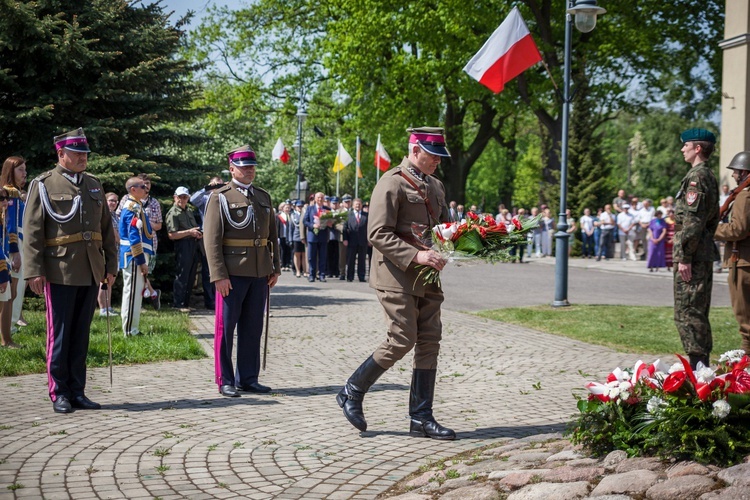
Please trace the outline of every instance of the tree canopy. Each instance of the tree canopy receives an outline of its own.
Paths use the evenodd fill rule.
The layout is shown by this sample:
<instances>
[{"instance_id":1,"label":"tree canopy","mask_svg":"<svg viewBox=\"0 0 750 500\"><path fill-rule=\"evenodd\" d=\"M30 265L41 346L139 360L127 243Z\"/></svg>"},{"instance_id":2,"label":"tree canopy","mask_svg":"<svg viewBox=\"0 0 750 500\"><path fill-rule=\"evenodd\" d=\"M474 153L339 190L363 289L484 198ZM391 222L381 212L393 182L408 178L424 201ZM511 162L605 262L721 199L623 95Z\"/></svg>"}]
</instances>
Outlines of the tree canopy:
<instances>
[{"instance_id":1,"label":"tree canopy","mask_svg":"<svg viewBox=\"0 0 750 500\"><path fill-rule=\"evenodd\" d=\"M41 0L36 1L0 0L0 150L7 155L19 154L25 157L30 169L38 171L48 168L54 161L53 135L83 126L92 148L90 169L99 174L105 183L121 188L126 177L138 172L151 172L163 177L167 168L177 180L190 174L191 165L170 152L176 147L196 141L198 137L174 126L197 117L202 112L192 104L199 89L190 76L196 67L177 54L185 34L180 26L171 25L160 3L145 3L122 0Z\"/></svg>"}]
</instances>

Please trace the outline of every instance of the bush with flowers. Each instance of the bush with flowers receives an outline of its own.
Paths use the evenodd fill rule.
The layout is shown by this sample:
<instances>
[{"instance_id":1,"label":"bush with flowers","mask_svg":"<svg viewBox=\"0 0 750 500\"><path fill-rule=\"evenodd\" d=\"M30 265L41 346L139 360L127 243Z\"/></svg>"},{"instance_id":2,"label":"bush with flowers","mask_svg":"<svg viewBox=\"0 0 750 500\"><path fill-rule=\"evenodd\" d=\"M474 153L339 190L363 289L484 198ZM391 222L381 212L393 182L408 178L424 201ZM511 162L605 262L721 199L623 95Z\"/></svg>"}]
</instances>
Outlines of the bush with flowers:
<instances>
[{"instance_id":1,"label":"bush with flowers","mask_svg":"<svg viewBox=\"0 0 750 500\"><path fill-rule=\"evenodd\" d=\"M434 226L427 236L423 234L425 227L415 224L411 225L413 234L425 247L437 251L450 262L458 261L481 260L487 262L508 261L513 259L509 251L519 244L526 244L528 232L538 226L541 216L534 217L521 221L514 216L510 223L498 221L490 214L480 215L473 212L468 212L465 219L459 222L442 223ZM439 271L429 266L422 266L419 276L426 283L440 283Z\"/></svg>"},{"instance_id":2,"label":"bush with flowers","mask_svg":"<svg viewBox=\"0 0 750 500\"><path fill-rule=\"evenodd\" d=\"M587 400L578 400L578 408L580 413L569 429L572 443L581 444L594 455L600 456L616 449L625 450L630 456L653 455L668 459L687 459L721 465L731 465L741 462L750 452L750 359L742 349L722 354L716 368L706 367L700 362L694 371L685 358L678 355L680 362L670 366L659 360L649 365L639 361L632 370L615 369L604 383L591 382L585 385L590 394Z\"/></svg>"}]
</instances>

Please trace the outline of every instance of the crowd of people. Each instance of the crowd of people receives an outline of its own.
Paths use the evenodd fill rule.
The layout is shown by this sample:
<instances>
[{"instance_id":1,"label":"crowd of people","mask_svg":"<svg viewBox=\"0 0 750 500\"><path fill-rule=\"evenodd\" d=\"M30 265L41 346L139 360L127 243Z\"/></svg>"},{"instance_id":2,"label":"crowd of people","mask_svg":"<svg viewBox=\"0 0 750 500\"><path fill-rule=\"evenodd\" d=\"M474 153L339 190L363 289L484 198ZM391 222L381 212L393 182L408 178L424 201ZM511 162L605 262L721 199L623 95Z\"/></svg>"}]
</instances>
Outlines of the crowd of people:
<instances>
[{"instance_id":1,"label":"crowd of people","mask_svg":"<svg viewBox=\"0 0 750 500\"><path fill-rule=\"evenodd\" d=\"M441 128L410 129L409 156L383 177L372 194L373 214L362 200L346 194L340 198L319 192L304 200L286 200L275 207L269 194L254 183L256 156L248 144L227 153L230 181L215 176L206 187L192 194L182 185L173 192L174 204L163 217L161 203L150 195L151 181L146 173L129 178L123 186L126 194L104 193L100 181L85 172L89 150L82 128L53 138L59 164L32 181L26 198L26 161L16 155L5 160L0 177L0 222L3 228L0 249L0 332L3 347L16 348L11 329L23 324L21 313L26 277L31 291L46 298L49 390L55 413L101 408L84 395L89 328L98 301L100 315L118 314L111 306L111 288L120 269L123 275L122 332L127 337L137 336L144 297L156 309L161 308L161 291L152 287L149 278L155 269L159 230L164 226L174 246L173 307L188 312L198 267L202 269L204 307L215 310L216 383L222 396L239 398L240 392L267 393L272 390L258 381L263 313L269 315L268 294L283 271L310 282L369 280L388 317L388 338L352 375L336 398L348 421L359 430L367 429L361 401L374 381L410 350L416 349L410 401L411 434L451 440L456 434L434 421L432 405L440 331L439 316L443 296L440 287L416 286L415 274L419 265L442 269L446 258L417 242L412 230L416 221L428 228L439 222L462 221L469 212L482 213L478 207L445 202L445 187L432 175L441 158L449 156ZM644 260L650 271L675 267L675 322L692 366L707 365L712 345L709 320L712 266L720 254L715 240L727 242L724 265L731 269L730 289L744 347L750 350L750 322L742 294L747 278L744 274L747 215L731 209L744 206L750 183L750 153L740 153L729 166L739 187L730 192L728 186L719 187L706 162L713 151L715 136L704 129L691 129L682 134L684 160L691 165L676 196L661 199L658 206L620 190L612 201L595 211L584 207L578 220L566 210L566 230L572 238L580 235L582 259L614 259L618 242L620 260ZM529 233L527 242L513 249L514 262L523 262L524 254L541 258L552 255L555 218L548 206L507 210L502 204L495 215L496 221L539 217L539 226ZM234 331L237 335L237 366L232 362ZM379 265L370 267L373 253Z\"/></svg>"}]
</instances>

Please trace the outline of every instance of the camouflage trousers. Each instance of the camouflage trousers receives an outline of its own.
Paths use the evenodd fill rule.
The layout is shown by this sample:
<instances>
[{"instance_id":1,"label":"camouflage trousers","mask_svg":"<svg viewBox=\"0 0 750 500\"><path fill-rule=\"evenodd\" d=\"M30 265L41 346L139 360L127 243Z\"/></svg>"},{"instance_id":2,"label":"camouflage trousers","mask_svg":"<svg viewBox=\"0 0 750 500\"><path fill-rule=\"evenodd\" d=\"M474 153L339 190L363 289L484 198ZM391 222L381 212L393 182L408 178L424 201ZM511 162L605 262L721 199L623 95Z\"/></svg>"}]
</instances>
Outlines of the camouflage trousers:
<instances>
[{"instance_id":1,"label":"camouflage trousers","mask_svg":"<svg viewBox=\"0 0 750 500\"><path fill-rule=\"evenodd\" d=\"M709 318L713 279L713 262L693 262L692 267L692 276L690 282L684 282L678 271L678 263L674 267L674 321L686 353L696 355L710 355L713 345L712 333Z\"/></svg>"}]
</instances>

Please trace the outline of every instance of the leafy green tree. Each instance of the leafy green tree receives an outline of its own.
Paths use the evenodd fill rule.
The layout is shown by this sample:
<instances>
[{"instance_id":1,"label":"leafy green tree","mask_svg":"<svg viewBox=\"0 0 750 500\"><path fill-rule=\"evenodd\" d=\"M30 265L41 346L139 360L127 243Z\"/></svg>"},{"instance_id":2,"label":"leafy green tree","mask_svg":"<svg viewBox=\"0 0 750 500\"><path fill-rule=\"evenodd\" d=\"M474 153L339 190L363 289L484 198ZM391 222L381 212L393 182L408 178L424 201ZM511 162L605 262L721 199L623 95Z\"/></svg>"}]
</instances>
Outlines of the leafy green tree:
<instances>
[{"instance_id":1,"label":"leafy green tree","mask_svg":"<svg viewBox=\"0 0 750 500\"><path fill-rule=\"evenodd\" d=\"M0 0L0 149L3 153L24 155L32 171L46 169L55 161L52 136L80 126L84 127L92 149L90 169L99 175L107 189L122 189L125 179L133 173L146 171L176 183L191 178L195 165L182 161L172 152L201 138L175 125L198 117L202 111L190 104L197 96L198 87L189 78L195 66L176 55L184 36L180 23L171 26L163 7L157 2L146 4L124 0L42 0L36 1Z\"/></svg>"},{"instance_id":2,"label":"leafy green tree","mask_svg":"<svg viewBox=\"0 0 750 500\"><path fill-rule=\"evenodd\" d=\"M506 16L512 6L484 0L469 3L452 0L398 2L388 0L259 0L250 7L234 11L218 8L194 35L190 51L199 63L213 58L222 62L223 69L214 70L212 77L227 78L252 87L255 96L272 110L287 109L302 89L312 103L325 82L331 85L323 90L338 137L376 137L379 132L386 144L403 144L406 126L444 124L453 161L441 169L450 198L463 201L471 170L493 142L506 149L512 162L517 149L513 139L505 134L518 115L530 110L542 126L543 180L539 190L547 204L555 199L554 186L559 181L561 128L561 98L541 65L521 75L496 96L470 78L461 69ZM608 188L599 176L608 176L601 127L623 110L643 114L650 103L668 98L689 117L717 109L720 56L717 46L724 25L722 0L641 0L637 4L610 2L596 30L589 34L574 33L573 78L580 90L572 106L581 110L571 132L580 152L571 157L570 169L575 182L591 182L576 196L586 200L600 200ZM565 0L519 0L518 4L556 81L562 83Z\"/></svg>"}]
</instances>

